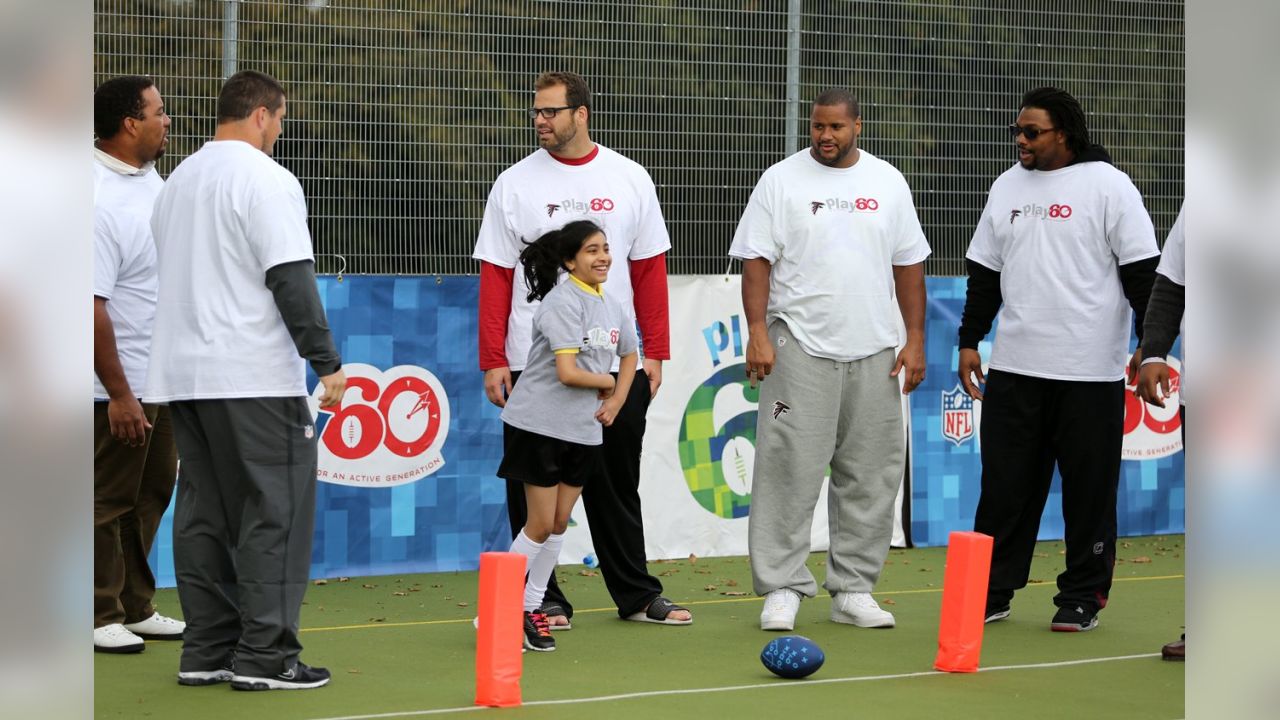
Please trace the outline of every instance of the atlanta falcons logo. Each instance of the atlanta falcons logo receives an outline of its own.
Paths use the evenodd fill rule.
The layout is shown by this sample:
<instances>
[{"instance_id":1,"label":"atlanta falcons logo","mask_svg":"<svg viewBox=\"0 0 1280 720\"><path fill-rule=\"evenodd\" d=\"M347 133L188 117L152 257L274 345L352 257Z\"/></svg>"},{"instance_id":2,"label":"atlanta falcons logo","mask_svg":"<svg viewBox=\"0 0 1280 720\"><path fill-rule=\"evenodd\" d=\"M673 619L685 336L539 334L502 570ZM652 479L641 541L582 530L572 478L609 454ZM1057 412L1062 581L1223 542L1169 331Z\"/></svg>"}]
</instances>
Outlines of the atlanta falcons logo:
<instances>
[{"instance_id":1,"label":"atlanta falcons logo","mask_svg":"<svg viewBox=\"0 0 1280 720\"><path fill-rule=\"evenodd\" d=\"M811 202L811 213L816 215L817 211L825 207L824 202Z\"/></svg>"},{"instance_id":2,"label":"atlanta falcons logo","mask_svg":"<svg viewBox=\"0 0 1280 720\"><path fill-rule=\"evenodd\" d=\"M552 217L556 211L560 209L560 206L556 204L547 204L546 207L548 217Z\"/></svg>"},{"instance_id":3,"label":"atlanta falcons logo","mask_svg":"<svg viewBox=\"0 0 1280 720\"><path fill-rule=\"evenodd\" d=\"M781 401L775 401L772 412L773 419L778 419L781 415L790 411L790 407Z\"/></svg>"},{"instance_id":4,"label":"atlanta falcons logo","mask_svg":"<svg viewBox=\"0 0 1280 720\"><path fill-rule=\"evenodd\" d=\"M1010 214L1010 224L1012 224L1017 217L1021 215L1021 211L1017 209L1013 209Z\"/></svg>"}]
</instances>

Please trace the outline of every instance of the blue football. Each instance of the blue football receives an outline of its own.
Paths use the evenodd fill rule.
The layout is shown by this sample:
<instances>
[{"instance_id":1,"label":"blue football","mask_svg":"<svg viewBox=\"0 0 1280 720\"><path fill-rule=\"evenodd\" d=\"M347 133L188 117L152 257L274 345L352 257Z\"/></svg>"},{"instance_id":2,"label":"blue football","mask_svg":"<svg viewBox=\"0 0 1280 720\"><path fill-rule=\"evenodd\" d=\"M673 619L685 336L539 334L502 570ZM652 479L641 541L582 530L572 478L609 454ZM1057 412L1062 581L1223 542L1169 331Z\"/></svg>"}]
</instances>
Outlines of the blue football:
<instances>
[{"instance_id":1,"label":"blue football","mask_svg":"<svg viewBox=\"0 0 1280 720\"><path fill-rule=\"evenodd\" d=\"M817 644L805 637L796 635L788 635L771 640L764 648L761 654L761 661L765 667L778 676L789 679L795 679L807 677L819 669L825 661L825 656L822 650Z\"/></svg>"}]
</instances>

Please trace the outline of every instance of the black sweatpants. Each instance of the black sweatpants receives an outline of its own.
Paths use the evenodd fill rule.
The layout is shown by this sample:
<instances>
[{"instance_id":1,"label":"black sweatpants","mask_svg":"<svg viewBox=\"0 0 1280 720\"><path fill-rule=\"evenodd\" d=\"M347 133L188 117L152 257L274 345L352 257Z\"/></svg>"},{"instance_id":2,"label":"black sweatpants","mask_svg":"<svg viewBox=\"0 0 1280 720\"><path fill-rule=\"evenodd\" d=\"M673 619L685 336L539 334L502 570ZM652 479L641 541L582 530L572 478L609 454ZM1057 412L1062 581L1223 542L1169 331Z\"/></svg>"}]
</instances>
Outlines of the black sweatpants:
<instances>
[{"instance_id":1,"label":"black sweatpants","mask_svg":"<svg viewBox=\"0 0 1280 720\"><path fill-rule=\"evenodd\" d=\"M975 531L993 536L994 544L988 595L989 607L1008 603L1015 591L1026 586L1041 517L1049 493L1055 463L1062 478L1062 509L1065 530L1066 570L1057 579L1059 591L1054 600L1056 606L1081 605L1097 610L1106 604L1113 578L1117 529L1117 493L1123 444L1124 382L1082 382L1046 379L993 370L987 374L980 429L982 466L981 493L975 519Z\"/></svg>"},{"instance_id":2,"label":"black sweatpants","mask_svg":"<svg viewBox=\"0 0 1280 720\"><path fill-rule=\"evenodd\" d=\"M236 674L271 677L294 666L301 650L298 633L300 607L308 584L315 509L317 449L312 417L304 397L180 401L170 403L180 462L174 524L174 561L179 599L187 623L179 671L206 671L221 668L234 651Z\"/></svg>"},{"instance_id":3,"label":"black sweatpants","mask_svg":"<svg viewBox=\"0 0 1280 720\"><path fill-rule=\"evenodd\" d=\"M639 491L641 450L650 398L648 378L638 367L628 397L613 424L603 429L604 476L586 481L582 495L595 551L606 586L621 618L642 611L663 592L661 583L648 572ZM527 517L524 483L507 480L508 512L513 539L525 524ZM553 571L543 602L562 604L571 618L574 609L559 587ZM504 445L509 442L510 430L504 423ZM513 374L513 383L519 378L519 372Z\"/></svg>"}]
</instances>

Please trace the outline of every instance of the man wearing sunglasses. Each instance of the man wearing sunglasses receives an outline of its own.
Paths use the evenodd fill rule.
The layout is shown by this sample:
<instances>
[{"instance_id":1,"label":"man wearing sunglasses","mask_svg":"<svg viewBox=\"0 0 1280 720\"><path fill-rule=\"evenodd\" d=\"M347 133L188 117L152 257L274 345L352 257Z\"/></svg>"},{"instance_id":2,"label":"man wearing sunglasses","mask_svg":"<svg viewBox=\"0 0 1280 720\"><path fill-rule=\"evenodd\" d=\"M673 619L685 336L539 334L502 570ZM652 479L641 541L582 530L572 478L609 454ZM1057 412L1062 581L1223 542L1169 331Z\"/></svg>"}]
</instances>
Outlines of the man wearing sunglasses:
<instances>
[{"instance_id":1,"label":"man wearing sunglasses","mask_svg":"<svg viewBox=\"0 0 1280 720\"><path fill-rule=\"evenodd\" d=\"M1116 508L1123 434L1126 358L1131 326L1140 335L1159 257L1154 230L1138 190L1102 147L1091 142L1080 103L1064 90L1045 86L1025 93L1015 125L1010 126L1019 161L995 180L967 253L968 289L959 334L959 377L970 397L984 401L980 434L983 473L974 530L994 537L986 622L1007 619L1014 591L1026 586L1040 521L1056 463L1061 479L1066 552L1050 628L1059 632L1085 632L1096 627L1112 584L1117 530ZM998 314L999 322L986 378L978 348ZM1129 375L1135 375L1140 353L1129 362Z\"/></svg>"},{"instance_id":2,"label":"man wearing sunglasses","mask_svg":"<svg viewBox=\"0 0 1280 720\"><path fill-rule=\"evenodd\" d=\"M648 405L661 383L662 360L670 358L665 254L671 246L654 185L644 167L591 140L588 124L593 114L590 90L581 75L551 71L537 77L532 107L528 111L540 148L499 175L490 193L473 257L480 261L479 349L486 396L501 408L525 365L532 339L532 318L538 303L531 302L518 257L525 244L574 220L589 219L604 229L615 262L604 287L634 313L642 342L643 364L618 417L604 432L605 475L584 485L582 498L605 583L622 619L681 626L692 622L691 613L662 597L662 584L647 570L639 488L640 454ZM556 584L553 571L537 621L545 619L552 630L569 630L573 609ZM506 481L509 518L515 540L526 520L525 488L519 481ZM539 549L530 546L528 555L557 558L564 535L552 534Z\"/></svg>"}]
</instances>

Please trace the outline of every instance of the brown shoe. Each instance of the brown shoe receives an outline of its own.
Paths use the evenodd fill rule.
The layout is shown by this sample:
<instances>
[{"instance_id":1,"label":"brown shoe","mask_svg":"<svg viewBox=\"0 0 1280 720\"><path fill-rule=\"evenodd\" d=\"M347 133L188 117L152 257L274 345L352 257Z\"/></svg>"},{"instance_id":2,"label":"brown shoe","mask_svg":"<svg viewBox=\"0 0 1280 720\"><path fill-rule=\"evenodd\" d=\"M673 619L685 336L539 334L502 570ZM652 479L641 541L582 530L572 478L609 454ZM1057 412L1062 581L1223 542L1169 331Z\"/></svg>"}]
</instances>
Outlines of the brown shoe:
<instances>
[{"instance_id":1,"label":"brown shoe","mask_svg":"<svg viewBox=\"0 0 1280 720\"><path fill-rule=\"evenodd\" d=\"M1185 633L1179 640L1167 644L1162 647L1161 655L1163 660L1181 662L1185 661Z\"/></svg>"}]
</instances>

